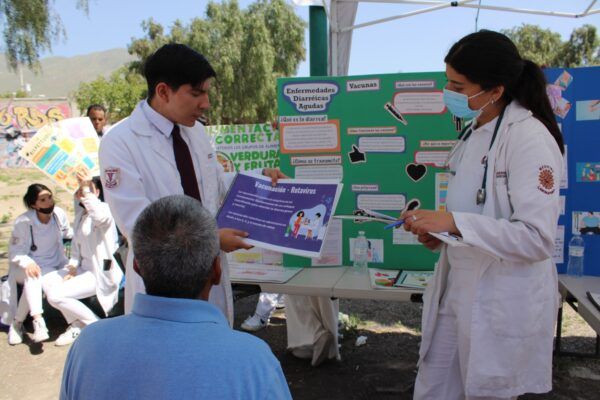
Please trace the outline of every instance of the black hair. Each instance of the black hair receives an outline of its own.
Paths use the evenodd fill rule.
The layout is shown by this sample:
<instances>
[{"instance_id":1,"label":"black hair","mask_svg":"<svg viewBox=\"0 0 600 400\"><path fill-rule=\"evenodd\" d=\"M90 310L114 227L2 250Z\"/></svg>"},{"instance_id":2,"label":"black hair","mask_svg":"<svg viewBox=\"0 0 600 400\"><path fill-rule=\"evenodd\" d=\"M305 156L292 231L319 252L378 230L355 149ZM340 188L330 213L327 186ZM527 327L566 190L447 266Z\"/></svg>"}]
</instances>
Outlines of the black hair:
<instances>
[{"instance_id":1,"label":"black hair","mask_svg":"<svg viewBox=\"0 0 600 400\"><path fill-rule=\"evenodd\" d=\"M103 106L99 104L93 104L88 107L86 112L86 116L90 116L89 115L92 110L98 110L104 112L105 115L106 113L106 108Z\"/></svg>"},{"instance_id":2,"label":"black hair","mask_svg":"<svg viewBox=\"0 0 600 400\"><path fill-rule=\"evenodd\" d=\"M29 209L33 209L33 205L35 204L38 198L39 193L45 190L50 192L52 195L52 191L46 186L39 183L35 183L30 185L27 189L26 193L23 198L24 206Z\"/></svg>"},{"instance_id":3,"label":"black hair","mask_svg":"<svg viewBox=\"0 0 600 400\"><path fill-rule=\"evenodd\" d=\"M100 201L104 202L103 188L102 185L100 176L94 176L92 179L92 181L96 189L99 191L98 198Z\"/></svg>"},{"instance_id":4,"label":"black hair","mask_svg":"<svg viewBox=\"0 0 600 400\"><path fill-rule=\"evenodd\" d=\"M486 30L481 30L464 37L453 45L443 61L448 64L459 73L465 76L472 82L480 85L485 91L498 86L504 86L504 93L502 98L507 104L514 99L518 101L521 105L532 112L534 117L544 124L556 141L560 150L564 155L564 141L553 112L546 91L546 79L540 67L533 62L522 58L513 42L506 36L497 32Z\"/></svg>"},{"instance_id":5,"label":"black hair","mask_svg":"<svg viewBox=\"0 0 600 400\"><path fill-rule=\"evenodd\" d=\"M208 79L216 76L216 73L206 58L201 54L185 45L173 43L161 47L146 60L143 72L147 82L148 88L148 99L152 99L155 93L156 86L162 82L166 83L171 89L176 90L181 86L187 84L194 86L202 83Z\"/></svg>"}]
</instances>

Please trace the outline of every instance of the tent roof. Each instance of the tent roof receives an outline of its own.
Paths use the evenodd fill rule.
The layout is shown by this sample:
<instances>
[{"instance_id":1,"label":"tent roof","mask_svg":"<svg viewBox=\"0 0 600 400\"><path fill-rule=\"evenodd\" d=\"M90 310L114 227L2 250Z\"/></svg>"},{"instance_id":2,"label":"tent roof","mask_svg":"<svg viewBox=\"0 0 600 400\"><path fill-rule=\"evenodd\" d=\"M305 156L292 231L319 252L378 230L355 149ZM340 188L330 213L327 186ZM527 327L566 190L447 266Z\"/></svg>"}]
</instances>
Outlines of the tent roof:
<instances>
[{"instance_id":1,"label":"tent roof","mask_svg":"<svg viewBox=\"0 0 600 400\"><path fill-rule=\"evenodd\" d=\"M575 5L570 0L560 1L546 1L541 9L531 9L519 7L507 7L505 2L499 0L493 1L489 0L484 4L479 0L441 1L437 0L322 0L329 21L331 46L330 63L330 74L335 75L347 75L352 36L352 32L357 29L394 20L445 9L462 7L474 9L537 15L566 18L581 18L600 13L600 5L596 4L599 0L589 0L584 9L575 9ZM373 3L422 5L423 7L403 13L357 24L355 22L358 3ZM307 2L314 4L320 2L313 0L293 0L300 3ZM560 5L572 12L558 11ZM329 2L329 7L325 4Z\"/></svg>"}]
</instances>

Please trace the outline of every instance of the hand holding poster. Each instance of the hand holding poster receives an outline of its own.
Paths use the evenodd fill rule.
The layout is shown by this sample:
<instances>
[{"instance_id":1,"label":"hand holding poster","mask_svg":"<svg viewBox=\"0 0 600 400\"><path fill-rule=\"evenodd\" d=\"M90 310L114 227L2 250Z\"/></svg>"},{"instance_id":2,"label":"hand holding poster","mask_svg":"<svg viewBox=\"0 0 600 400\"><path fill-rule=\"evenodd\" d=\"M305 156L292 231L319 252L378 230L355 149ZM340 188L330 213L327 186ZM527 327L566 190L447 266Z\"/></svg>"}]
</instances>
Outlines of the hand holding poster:
<instances>
[{"instance_id":1,"label":"hand holding poster","mask_svg":"<svg viewBox=\"0 0 600 400\"><path fill-rule=\"evenodd\" d=\"M342 186L338 181L328 180L313 181L288 179L279 181L276 186L272 186L270 179L266 177L240 173L236 177L217 216L217 223L220 228L234 228L248 232L249 236L245 241L252 245L281 252L309 257L319 257L328 226L337 204Z\"/></svg>"},{"instance_id":2,"label":"hand holding poster","mask_svg":"<svg viewBox=\"0 0 600 400\"><path fill-rule=\"evenodd\" d=\"M87 175L99 175L98 153L99 141L96 133L88 117L81 117L62 120L42 127L26 144L18 154L33 164L71 194L75 192L79 186L76 173L81 172Z\"/></svg>"}]
</instances>

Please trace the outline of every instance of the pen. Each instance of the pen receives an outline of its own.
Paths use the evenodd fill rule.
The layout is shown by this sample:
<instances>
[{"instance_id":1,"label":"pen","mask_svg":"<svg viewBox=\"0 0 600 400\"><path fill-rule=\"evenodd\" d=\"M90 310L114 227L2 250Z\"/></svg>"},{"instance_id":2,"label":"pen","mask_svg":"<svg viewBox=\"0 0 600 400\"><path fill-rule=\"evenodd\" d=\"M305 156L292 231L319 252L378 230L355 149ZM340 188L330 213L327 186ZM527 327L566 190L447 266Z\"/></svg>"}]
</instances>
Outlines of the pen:
<instances>
[{"instance_id":1,"label":"pen","mask_svg":"<svg viewBox=\"0 0 600 400\"><path fill-rule=\"evenodd\" d=\"M404 223L404 219L400 220L398 220L395 222L385 226L384 229L389 229L401 226Z\"/></svg>"}]
</instances>

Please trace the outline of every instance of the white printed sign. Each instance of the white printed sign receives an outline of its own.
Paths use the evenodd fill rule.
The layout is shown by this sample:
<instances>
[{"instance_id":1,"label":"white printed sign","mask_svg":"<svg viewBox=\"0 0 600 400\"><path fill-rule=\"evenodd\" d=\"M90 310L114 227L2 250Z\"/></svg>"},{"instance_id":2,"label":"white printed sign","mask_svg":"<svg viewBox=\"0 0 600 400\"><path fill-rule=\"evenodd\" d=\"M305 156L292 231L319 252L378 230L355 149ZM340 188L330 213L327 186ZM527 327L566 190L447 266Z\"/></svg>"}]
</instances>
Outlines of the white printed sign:
<instances>
[{"instance_id":1,"label":"white printed sign","mask_svg":"<svg viewBox=\"0 0 600 400\"><path fill-rule=\"evenodd\" d=\"M443 95L442 91L433 91L429 92L399 92L394 95L393 104L398 111L403 114L440 114L445 112L446 108L443 99Z\"/></svg>"},{"instance_id":2,"label":"white printed sign","mask_svg":"<svg viewBox=\"0 0 600 400\"><path fill-rule=\"evenodd\" d=\"M405 141L404 137L359 137L359 148L361 152L384 152L401 153L405 151Z\"/></svg>"},{"instance_id":3,"label":"white printed sign","mask_svg":"<svg viewBox=\"0 0 600 400\"><path fill-rule=\"evenodd\" d=\"M291 83L283 85L283 92L284 98L294 106L298 112L305 113L326 112L333 98L339 91L338 85L333 82L303 82L301 83Z\"/></svg>"},{"instance_id":4,"label":"white printed sign","mask_svg":"<svg viewBox=\"0 0 600 400\"><path fill-rule=\"evenodd\" d=\"M406 197L401 194L361 194L357 196L357 207L361 209L378 210L394 210L399 211L405 208L406 201Z\"/></svg>"}]
</instances>

